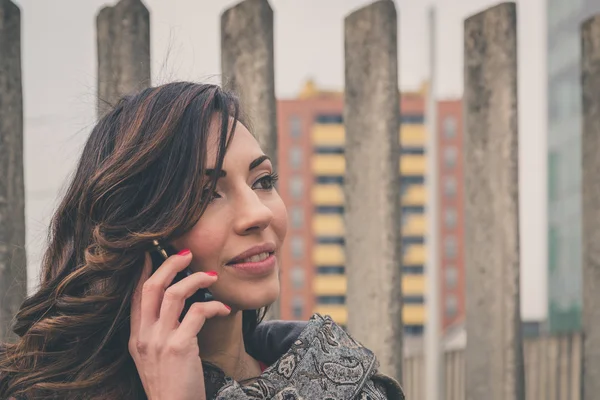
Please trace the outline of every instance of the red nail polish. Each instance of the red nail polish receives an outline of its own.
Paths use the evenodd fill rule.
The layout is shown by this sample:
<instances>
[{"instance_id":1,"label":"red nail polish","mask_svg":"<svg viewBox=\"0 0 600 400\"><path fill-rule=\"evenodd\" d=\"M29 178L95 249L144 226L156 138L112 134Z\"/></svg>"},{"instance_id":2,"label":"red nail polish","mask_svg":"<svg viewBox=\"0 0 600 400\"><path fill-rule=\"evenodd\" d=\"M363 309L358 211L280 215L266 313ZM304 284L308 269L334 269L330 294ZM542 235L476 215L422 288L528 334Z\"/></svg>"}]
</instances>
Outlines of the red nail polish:
<instances>
[{"instance_id":1,"label":"red nail polish","mask_svg":"<svg viewBox=\"0 0 600 400\"><path fill-rule=\"evenodd\" d=\"M205 273L208 275L211 276L216 276L219 274L215 271L209 271Z\"/></svg>"},{"instance_id":2,"label":"red nail polish","mask_svg":"<svg viewBox=\"0 0 600 400\"><path fill-rule=\"evenodd\" d=\"M231 307L227 305L223 305L229 310L231 310Z\"/></svg>"},{"instance_id":3,"label":"red nail polish","mask_svg":"<svg viewBox=\"0 0 600 400\"><path fill-rule=\"evenodd\" d=\"M188 255L190 252L190 250L188 249L184 249L180 251L177 254L177 255L182 256Z\"/></svg>"}]
</instances>

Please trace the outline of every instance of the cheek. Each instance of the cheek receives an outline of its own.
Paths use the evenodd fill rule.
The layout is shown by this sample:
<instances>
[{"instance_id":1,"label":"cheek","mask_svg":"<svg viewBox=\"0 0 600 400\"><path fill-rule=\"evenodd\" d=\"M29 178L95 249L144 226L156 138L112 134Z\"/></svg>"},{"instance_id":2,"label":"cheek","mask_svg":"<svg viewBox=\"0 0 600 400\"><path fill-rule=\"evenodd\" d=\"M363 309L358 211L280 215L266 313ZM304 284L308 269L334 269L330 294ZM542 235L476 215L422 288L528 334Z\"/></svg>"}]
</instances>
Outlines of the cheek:
<instances>
[{"instance_id":1,"label":"cheek","mask_svg":"<svg viewBox=\"0 0 600 400\"><path fill-rule=\"evenodd\" d=\"M192 270L199 270L206 271L215 269L218 265L222 251L227 239L225 224L221 224L216 221L212 224L212 219L203 217L200 222L190 231L180 238L175 241L174 243L178 249L189 248L193 254Z\"/></svg>"},{"instance_id":2,"label":"cheek","mask_svg":"<svg viewBox=\"0 0 600 400\"><path fill-rule=\"evenodd\" d=\"M278 195L278 199L271 204L271 209L273 214L273 218L272 225L275 232L280 242L283 242L287 232L288 224L288 219L287 210L284 203L282 199Z\"/></svg>"}]
</instances>

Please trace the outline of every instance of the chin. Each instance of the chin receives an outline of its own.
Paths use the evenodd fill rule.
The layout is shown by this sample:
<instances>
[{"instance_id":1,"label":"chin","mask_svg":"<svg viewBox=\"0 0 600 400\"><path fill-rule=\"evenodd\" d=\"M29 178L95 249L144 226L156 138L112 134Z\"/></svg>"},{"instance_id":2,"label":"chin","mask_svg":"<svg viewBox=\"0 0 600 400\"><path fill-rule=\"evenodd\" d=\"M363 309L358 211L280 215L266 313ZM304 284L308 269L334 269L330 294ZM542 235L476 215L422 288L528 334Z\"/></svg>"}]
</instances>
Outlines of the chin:
<instances>
[{"instance_id":1,"label":"chin","mask_svg":"<svg viewBox=\"0 0 600 400\"><path fill-rule=\"evenodd\" d=\"M227 292L235 295L231 295L220 297L216 292L215 294L218 299L240 310L246 310L259 309L270 305L278 299L280 292L280 286L278 278L275 274L272 278L258 282L239 284L235 289Z\"/></svg>"}]
</instances>

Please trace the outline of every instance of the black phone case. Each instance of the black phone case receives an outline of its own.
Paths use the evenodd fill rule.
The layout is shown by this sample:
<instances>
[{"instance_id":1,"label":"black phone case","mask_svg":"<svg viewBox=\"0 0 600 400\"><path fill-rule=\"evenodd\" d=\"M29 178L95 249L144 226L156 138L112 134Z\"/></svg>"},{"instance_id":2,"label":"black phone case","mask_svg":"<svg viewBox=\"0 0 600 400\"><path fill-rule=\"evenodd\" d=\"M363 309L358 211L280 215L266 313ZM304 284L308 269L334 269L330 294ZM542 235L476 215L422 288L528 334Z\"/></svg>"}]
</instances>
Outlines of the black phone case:
<instances>
[{"instance_id":1,"label":"black phone case","mask_svg":"<svg viewBox=\"0 0 600 400\"><path fill-rule=\"evenodd\" d=\"M207 302L215 299L208 289L201 289L185 300L185 304L179 319L181 321L193 303L198 302ZM157 250L151 252L151 256L153 265L153 274L157 269L166 259ZM190 269L187 268L176 275L170 286L180 281L192 273ZM170 256L176 253L174 249L169 246L163 246L163 247L169 257Z\"/></svg>"}]
</instances>

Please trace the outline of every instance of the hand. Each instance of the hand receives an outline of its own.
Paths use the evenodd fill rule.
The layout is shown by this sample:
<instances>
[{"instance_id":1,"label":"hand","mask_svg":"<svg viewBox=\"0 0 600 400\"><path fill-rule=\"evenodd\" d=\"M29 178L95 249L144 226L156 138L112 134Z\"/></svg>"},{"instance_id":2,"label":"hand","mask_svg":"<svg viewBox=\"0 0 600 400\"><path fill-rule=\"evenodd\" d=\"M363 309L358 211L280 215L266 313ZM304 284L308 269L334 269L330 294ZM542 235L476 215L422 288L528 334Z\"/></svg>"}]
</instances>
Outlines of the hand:
<instances>
[{"instance_id":1,"label":"hand","mask_svg":"<svg viewBox=\"0 0 600 400\"><path fill-rule=\"evenodd\" d=\"M152 275L152 263L149 254L146 255L142 277L133 297L131 309L131 333L128 347L137 369L145 391L149 400L192 400L205 399L205 390L203 372L197 340L197 335L207 319L217 316L227 316L231 310L221 302L215 301L193 304L180 324L179 317L184 307L185 300L201 288L207 288L217 280L217 276L212 276L202 272L194 273L169 287L177 273L185 269L192 259L192 254L172 255Z\"/></svg>"}]
</instances>

